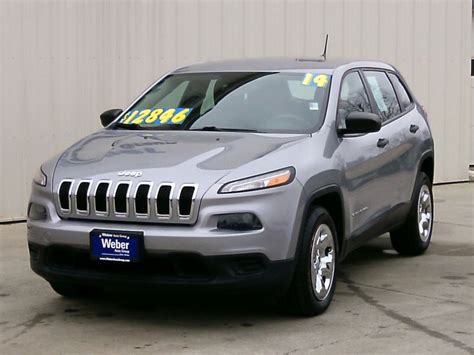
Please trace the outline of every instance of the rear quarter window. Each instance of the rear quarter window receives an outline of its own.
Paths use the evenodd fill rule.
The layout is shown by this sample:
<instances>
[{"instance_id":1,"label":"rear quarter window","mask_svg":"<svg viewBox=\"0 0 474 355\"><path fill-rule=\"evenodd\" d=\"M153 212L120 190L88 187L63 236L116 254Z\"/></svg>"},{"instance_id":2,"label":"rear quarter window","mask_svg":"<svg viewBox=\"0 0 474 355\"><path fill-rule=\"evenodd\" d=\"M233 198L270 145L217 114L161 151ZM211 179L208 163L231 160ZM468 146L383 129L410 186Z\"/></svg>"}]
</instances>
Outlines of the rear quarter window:
<instances>
[{"instance_id":1,"label":"rear quarter window","mask_svg":"<svg viewBox=\"0 0 474 355\"><path fill-rule=\"evenodd\" d=\"M413 102L405 87L398 76L392 73L388 73L388 75L392 83L399 100L402 110L405 111L412 103Z\"/></svg>"}]
</instances>

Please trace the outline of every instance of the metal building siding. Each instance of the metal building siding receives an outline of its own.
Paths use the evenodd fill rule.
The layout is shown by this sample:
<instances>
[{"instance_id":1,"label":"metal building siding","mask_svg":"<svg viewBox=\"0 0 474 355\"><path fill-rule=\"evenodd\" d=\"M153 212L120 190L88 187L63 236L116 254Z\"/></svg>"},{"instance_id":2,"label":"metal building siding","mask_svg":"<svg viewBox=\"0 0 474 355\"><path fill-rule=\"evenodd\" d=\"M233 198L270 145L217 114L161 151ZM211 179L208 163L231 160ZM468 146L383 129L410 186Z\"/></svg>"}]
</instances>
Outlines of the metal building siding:
<instances>
[{"instance_id":1,"label":"metal building siding","mask_svg":"<svg viewBox=\"0 0 474 355\"><path fill-rule=\"evenodd\" d=\"M466 180L470 149L471 97L469 66L471 39L471 3L467 0L368 1L363 0L211 1L20 1L0 1L0 105L2 114L0 130L0 220L24 216L32 176L41 162L99 127L98 114L108 108L125 106L160 75L177 66L197 61L216 59L267 56L318 56L321 52L324 35L329 32L329 57L358 57L384 60L393 63L401 70L417 97L429 112L436 143L436 182Z\"/></svg>"}]
</instances>

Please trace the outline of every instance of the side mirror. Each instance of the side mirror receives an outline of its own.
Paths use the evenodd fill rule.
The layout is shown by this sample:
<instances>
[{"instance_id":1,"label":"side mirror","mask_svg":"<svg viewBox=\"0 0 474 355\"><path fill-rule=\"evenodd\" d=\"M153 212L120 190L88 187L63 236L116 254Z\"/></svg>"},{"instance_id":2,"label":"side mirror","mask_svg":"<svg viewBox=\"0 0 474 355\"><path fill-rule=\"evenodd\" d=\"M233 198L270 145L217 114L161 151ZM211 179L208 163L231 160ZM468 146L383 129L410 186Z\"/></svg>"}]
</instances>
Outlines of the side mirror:
<instances>
[{"instance_id":1,"label":"side mirror","mask_svg":"<svg viewBox=\"0 0 474 355\"><path fill-rule=\"evenodd\" d=\"M106 127L107 126L111 123L122 113L122 109L109 109L101 114L100 117L101 123L103 127Z\"/></svg>"},{"instance_id":2,"label":"side mirror","mask_svg":"<svg viewBox=\"0 0 474 355\"><path fill-rule=\"evenodd\" d=\"M349 113L345 120L346 127L338 129L338 133L343 134L351 134L377 132L381 129L382 122L379 116L373 113L353 111Z\"/></svg>"}]
</instances>

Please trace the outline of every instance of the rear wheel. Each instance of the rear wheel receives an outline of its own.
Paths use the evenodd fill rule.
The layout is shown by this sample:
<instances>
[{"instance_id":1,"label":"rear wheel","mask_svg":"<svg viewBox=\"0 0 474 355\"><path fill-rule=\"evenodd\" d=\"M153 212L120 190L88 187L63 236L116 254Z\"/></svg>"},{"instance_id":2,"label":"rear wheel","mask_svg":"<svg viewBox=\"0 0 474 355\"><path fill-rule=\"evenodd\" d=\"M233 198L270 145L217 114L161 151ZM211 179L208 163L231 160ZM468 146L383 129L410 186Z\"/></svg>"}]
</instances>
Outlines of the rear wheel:
<instances>
[{"instance_id":1,"label":"rear wheel","mask_svg":"<svg viewBox=\"0 0 474 355\"><path fill-rule=\"evenodd\" d=\"M402 255L419 255L425 252L429 245L431 240L434 216L434 208L432 190L432 182L425 173L421 172L417 179L414 196L409 214L404 224L399 228L391 232L390 235L393 248Z\"/></svg>"},{"instance_id":2,"label":"rear wheel","mask_svg":"<svg viewBox=\"0 0 474 355\"><path fill-rule=\"evenodd\" d=\"M310 215L304 228L293 281L288 293L288 300L290 307L293 312L301 315L310 316L318 315L324 312L329 306L331 302L335 291L337 264L337 237L333 220L327 211L323 208L317 206Z\"/></svg>"},{"instance_id":3,"label":"rear wheel","mask_svg":"<svg viewBox=\"0 0 474 355\"><path fill-rule=\"evenodd\" d=\"M77 284L68 283L60 282L49 282L54 291L64 297L69 298L81 298L92 297L96 296L100 293L100 289L96 287L88 286Z\"/></svg>"}]
</instances>

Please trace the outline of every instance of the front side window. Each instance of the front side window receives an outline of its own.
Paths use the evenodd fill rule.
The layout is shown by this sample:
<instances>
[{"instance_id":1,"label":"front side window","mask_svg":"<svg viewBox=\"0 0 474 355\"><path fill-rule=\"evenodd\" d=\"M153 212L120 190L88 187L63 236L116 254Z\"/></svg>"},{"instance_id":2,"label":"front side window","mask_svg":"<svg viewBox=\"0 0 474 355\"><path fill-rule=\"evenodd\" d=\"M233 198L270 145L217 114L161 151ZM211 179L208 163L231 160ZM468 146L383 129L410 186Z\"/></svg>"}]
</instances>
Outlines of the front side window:
<instances>
[{"instance_id":1,"label":"front side window","mask_svg":"<svg viewBox=\"0 0 474 355\"><path fill-rule=\"evenodd\" d=\"M244 131L282 133L303 133L315 131L322 125L328 98L331 75L320 72L300 73L266 72L227 72L223 73L193 73L169 75L150 90L135 104L124 115L111 129L187 130Z\"/></svg>"},{"instance_id":2,"label":"front side window","mask_svg":"<svg viewBox=\"0 0 474 355\"><path fill-rule=\"evenodd\" d=\"M387 76L384 72L380 71L365 71L364 73L371 91L375 100L375 102L379 110L382 115L382 120L386 121L396 116L401 112L399 104L393 88Z\"/></svg>"},{"instance_id":3,"label":"front side window","mask_svg":"<svg viewBox=\"0 0 474 355\"><path fill-rule=\"evenodd\" d=\"M392 73L388 73L388 75L392 83L398 97L402 110L406 110L412 103L412 101L405 87L401 81L398 76Z\"/></svg>"},{"instance_id":4,"label":"front side window","mask_svg":"<svg viewBox=\"0 0 474 355\"><path fill-rule=\"evenodd\" d=\"M358 72L351 72L346 75L342 81L337 113L338 119L341 125L344 126L345 119L349 113L354 111L363 112L372 112L367 94L362 81Z\"/></svg>"}]
</instances>

